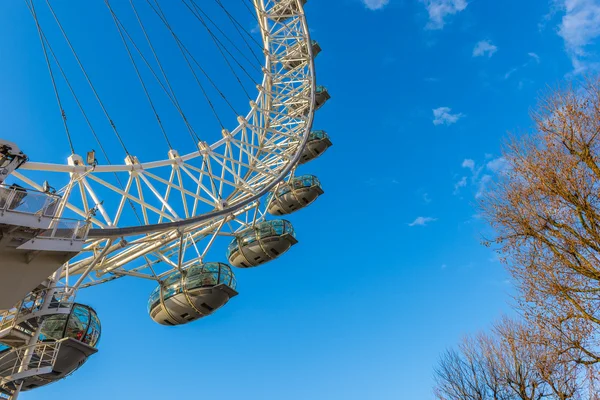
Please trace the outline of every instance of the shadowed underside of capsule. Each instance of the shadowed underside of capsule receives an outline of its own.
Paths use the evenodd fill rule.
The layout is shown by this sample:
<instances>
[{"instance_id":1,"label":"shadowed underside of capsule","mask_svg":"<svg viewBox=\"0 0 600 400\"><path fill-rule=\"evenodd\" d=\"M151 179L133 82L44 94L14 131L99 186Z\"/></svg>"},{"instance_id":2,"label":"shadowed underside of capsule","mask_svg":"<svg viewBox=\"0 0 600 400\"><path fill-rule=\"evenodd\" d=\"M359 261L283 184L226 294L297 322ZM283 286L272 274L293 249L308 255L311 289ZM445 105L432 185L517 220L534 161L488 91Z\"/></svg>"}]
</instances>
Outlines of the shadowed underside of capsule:
<instances>
[{"instance_id":1,"label":"shadowed underside of capsule","mask_svg":"<svg viewBox=\"0 0 600 400\"><path fill-rule=\"evenodd\" d=\"M269 261L278 257L290 249L297 242L293 228L290 222L285 220L274 220L261 222L249 230L237 236L230 244L227 253L228 260L234 266L241 268L247 268L257 266Z\"/></svg>"},{"instance_id":2,"label":"shadowed underside of capsule","mask_svg":"<svg viewBox=\"0 0 600 400\"><path fill-rule=\"evenodd\" d=\"M306 145L302 154L300 158L300 164L306 163L318 157L325 152L328 148L332 146L332 142L326 132L321 130L322 131L315 131L311 132Z\"/></svg>"},{"instance_id":3,"label":"shadowed underside of capsule","mask_svg":"<svg viewBox=\"0 0 600 400\"><path fill-rule=\"evenodd\" d=\"M235 277L229 266L223 263L202 263L198 261L187 269L181 272L177 272L171 275L153 291L149 299L148 310L153 320L159 324L172 326L185 324L211 314L224 305L233 297L237 295Z\"/></svg>"}]
</instances>

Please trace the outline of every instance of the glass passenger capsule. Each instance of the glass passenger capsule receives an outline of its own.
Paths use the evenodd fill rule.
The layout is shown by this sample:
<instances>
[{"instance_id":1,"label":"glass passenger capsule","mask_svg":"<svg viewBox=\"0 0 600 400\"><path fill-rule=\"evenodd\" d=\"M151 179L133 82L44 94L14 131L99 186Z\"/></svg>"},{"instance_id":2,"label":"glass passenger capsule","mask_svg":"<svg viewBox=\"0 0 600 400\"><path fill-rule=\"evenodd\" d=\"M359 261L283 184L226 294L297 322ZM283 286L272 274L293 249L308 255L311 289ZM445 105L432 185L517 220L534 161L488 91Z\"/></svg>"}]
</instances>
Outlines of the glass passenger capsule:
<instances>
[{"instance_id":1,"label":"glass passenger capsule","mask_svg":"<svg viewBox=\"0 0 600 400\"><path fill-rule=\"evenodd\" d=\"M302 101L297 102L289 104L290 114L293 118L302 115L307 116L310 110L310 94L305 96ZM315 111L321 108L331 97L326 87L320 85L316 87L315 102Z\"/></svg>"},{"instance_id":2,"label":"glass passenger capsule","mask_svg":"<svg viewBox=\"0 0 600 400\"><path fill-rule=\"evenodd\" d=\"M293 178L288 182L279 186L276 190L270 192L267 198L268 207L267 211L273 215L283 215L292 213L307 206L313 202L324 193L319 182L318 178L312 175L305 175Z\"/></svg>"},{"instance_id":3,"label":"glass passenger capsule","mask_svg":"<svg viewBox=\"0 0 600 400\"><path fill-rule=\"evenodd\" d=\"M270 17L275 21L282 22L299 13L298 0L275 0L275 4L272 8L269 13ZM307 0L300 0L301 5L303 6L306 4Z\"/></svg>"},{"instance_id":4,"label":"glass passenger capsule","mask_svg":"<svg viewBox=\"0 0 600 400\"><path fill-rule=\"evenodd\" d=\"M211 314L216 310L224 305L233 297L237 295L235 277L231 269L227 264L216 262L204 263L197 261L182 272L175 272L168 277L151 293L148 304L148 310L151 317L155 322L164 325L182 325Z\"/></svg>"},{"instance_id":5,"label":"glass passenger capsule","mask_svg":"<svg viewBox=\"0 0 600 400\"><path fill-rule=\"evenodd\" d=\"M308 60L309 54L308 49L304 42L305 41L300 41L287 49L285 56L281 60L284 68L287 70L291 70L297 67L305 64ZM320 46L317 41L313 40L311 41L313 57L316 57L322 50Z\"/></svg>"},{"instance_id":6,"label":"glass passenger capsule","mask_svg":"<svg viewBox=\"0 0 600 400\"><path fill-rule=\"evenodd\" d=\"M66 338L72 338L81 342L91 347L95 348L99 341L101 333L101 327L99 319L96 312L91 307L77 303L72 306L70 314L61 314L53 315L45 319L41 329L41 336L43 341L59 340Z\"/></svg>"},{"instance_id":7,"label":"glass passenger capsule","mask_svg":"<svg viewBox=\"0 0 600 400\"><path fill-rule=\"evenodd\" d=\"M312 131L309 136L307 143L301 156L299 162L303 164L314 159L318 157L328 149L332 144L331 140L325 131L320 130L318 131Z\"/></svg>"},{"instance_id":8,"label":"glass passenger capsule","mask_svg":"<svg viewBox=\"0 0 600 400\"><path fill-rule=\"evenodd\" d=\"M259 223L249 230L238 235L230 244L227 251L227 258L232 265L241 268L247 268L257 266L276 258L290 249L297 242L293 228L290 222L285 220L274 220Z\"/></svg>"},{"instance_id":9,"label":"glass passenger capsule","mask_svg":"<svg viewBox=\"0 0 600 400\"><path fill-rule=\"evenodd\" d=\"M26 377L22 382L22 391L33 389L59 380L71 374L85 363L90 356L96 353L101 334L101 327L99 319L96 313L92 308L85 305L74 303L69 314L56 314L48 317L43 321L40 331L39 347L47 343L50 347L56 342L56 359L53 364L51 372ZM40 349L32 354L32 363L40 362L40 358L49 356ZM19 358L19 354L5 350L2 361L10 363L9 357Z\"/></svg>"}]
</instances>

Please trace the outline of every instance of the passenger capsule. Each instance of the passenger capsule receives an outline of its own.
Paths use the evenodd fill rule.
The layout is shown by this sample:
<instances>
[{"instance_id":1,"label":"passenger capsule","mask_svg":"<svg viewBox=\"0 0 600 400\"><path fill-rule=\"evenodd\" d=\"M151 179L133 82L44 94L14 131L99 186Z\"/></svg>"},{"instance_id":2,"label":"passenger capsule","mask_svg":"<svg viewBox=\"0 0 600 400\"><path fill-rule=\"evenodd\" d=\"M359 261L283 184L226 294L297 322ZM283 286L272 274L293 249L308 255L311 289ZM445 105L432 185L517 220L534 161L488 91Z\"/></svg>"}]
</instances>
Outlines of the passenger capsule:
<instances>
[{"instance_id":1,"label":"passenger capsule","mask_svg":"<svg viewBox=\"0 0 600 400\"><path fill-rule=\"evenodd\" d=\"M299 13L298 0L276 0L275 4L272 8L269 13L270 17L275 21L282 22ZM303 6L306 4L307 0L300 0L301 5Z\"/></svg>"},{"instance_id":2,"label":"passenger capsule","mask_svg":"<svg viewBox=\"0 0 600 400\"><path fill-rule=\"evenodd\" d=\"M319 130L321 131L312 131L309 136L308 140L299 160L300 164L303 164L314 159L318 157L328 149L332 144L331 140L325 131Z\"/></svg>"},{"instance_id":3,"label":"passenger capsule","mask_svg":"<svg viewBox=\"0 0 600 400\"><path fill-rule=\"evenodd\" d=\"M22 380L22 390L30 390L60 380L71 374L85 363L89 357L97 352L97 347L101 334L101 325L96 313L91 307L74 303L69 314L57 314L47 317L42 324L38 346L39 350L32 355L32 363L39 361L41 357L48 357L47 353L42 353L42 345L47 342L50 347L55 342L57 347L56 360L52 366L52 371L48 373L29 376ZM10 363L8 359L13 356L18 358L18 354L9 354L9 350L5 350L2 362Z\"/></svg>"},{"instance_id":4,"label":"passenger capsule","mask_svg":"<svg viewBox=\"0 0 600 400\"><path fill-rule=\"evenodd\" d=\"M235 277L231 269L227 264L215 262L203 263L198 261L182 272L176 272L171 275L151 293L148 305L149 314L154 321L163 325L181 325L209 315L224 305L233 297L237 295Z\"/></svg>"},{"instance_id":5,"label":"passenger capsule","mask_svg":"<svg viewBox=\"0 0 600 400\"><path fill-rule=\"evenodd\" d=\"M291 116L295 117L299 115L307 116L310 110L310 104L309 100L310 96L308 96L302 101L290 104L290 112ZM316 87L315 102L315 111L321 108L331 97L326 87L320 85Z\"/></svg>"},{"instance_id":6,"label":"passenger capsule","mask_svg":"<svg viewBox=\"0 0 600 400\"><path fill-rule=\"evenodd\" d=\"M303 40L287 49L286 54L282 59L283 67L287 70L291 70L305 63L309 56L308 49ZM312 48L313 58L317 56L321 52L321 48L316 40L311 40Z\"/></svg>"},{"instance_id":7,"label":"passenger capsule","mask_svg":"<svg viewBox=\"0 0 600 400\"><path fill-rule=\"evenodd\" d=\"M287 251L297 242L293 228L290 222L285 220L274 220L272 221L265 221L255 225L253 228L237 236L230 244L228 248L227 255L229 262L234 266L242 268L247 268L257 266L276 258Z\"/></svg>"},{"instance_id":8,"label":"passenger capsule","mask_svg":"<svg viewBox=\"0 0 600 400\"><path fill-rule=\"evenodd\" d=\"M319 180L314 175L306 175L292 178L289 182L279 186L275 191L270 192L267 199L268 207L267 211L273 215L279 215L290 214L309 205L325 192L321 188Z\"/></svg>"}]
</instances>

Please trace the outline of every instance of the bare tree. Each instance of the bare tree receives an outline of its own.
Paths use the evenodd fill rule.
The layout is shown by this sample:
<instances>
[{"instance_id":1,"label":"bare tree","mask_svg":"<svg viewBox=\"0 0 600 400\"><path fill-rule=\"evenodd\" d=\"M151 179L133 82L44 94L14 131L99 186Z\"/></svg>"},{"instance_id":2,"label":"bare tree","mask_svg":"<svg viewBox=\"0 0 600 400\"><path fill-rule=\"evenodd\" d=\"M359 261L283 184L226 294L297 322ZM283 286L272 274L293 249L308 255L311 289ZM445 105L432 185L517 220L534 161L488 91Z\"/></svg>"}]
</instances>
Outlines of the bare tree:
<instances>
[{"instance_id":1,"label":"bare tree","mask_svg":"<svg viewBox=\"0 0 600 400\"><path fill-rule=\"evenodd\" d=\"M540 341L539 334L527 326L505 318L495 326L491 334L481 334L473 338L465 338L456 350L449 350L443 355L435 372L436 383L435 392L438 399L449 400L538 400L544 399L553 400L577 400L583 398L581 394L586 386L583 366L563 358L560 353L554 353L553 348Z\"/></svg>"},{"instance_id":2,"label":"bare tree","mask_svg":"<svg viewBox=\"0 0 600 400\"><path fill-rule=\"evenodd\" d=\"M521 305L527 319L538 327L558 352L570 354L575 361L586 365L600 362L600 339L597 333L600 325L600 79L587 80L578 88L570 87L552 92L542 102L533 116L535 129L533 133L511 140L505 149L504 156L510 168L489 193L481 200L484 214L498 234L495 242L522 292Z\"/></svg>"}]
</instances>

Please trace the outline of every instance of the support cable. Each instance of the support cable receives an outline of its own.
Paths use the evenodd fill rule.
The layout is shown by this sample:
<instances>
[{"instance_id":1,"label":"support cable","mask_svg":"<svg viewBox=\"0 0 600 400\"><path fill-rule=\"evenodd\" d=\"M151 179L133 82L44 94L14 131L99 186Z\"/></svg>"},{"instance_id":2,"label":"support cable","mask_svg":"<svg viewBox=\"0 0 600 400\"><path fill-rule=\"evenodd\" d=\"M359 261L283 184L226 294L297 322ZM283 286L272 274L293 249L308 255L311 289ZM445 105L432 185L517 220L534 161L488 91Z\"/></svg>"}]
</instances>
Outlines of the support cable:
<instances>
[{"instance_id":1,"label":"support cable","mask_svg":"<svg viewBox=\"0 0 600 400\"><path fill-rule=\"evenodd\" d=\"M241 0L241 1L248 12L253 18L253 20L259 23L258 18L255 11L252 10L248 4L248 2L244 0Z\"/></svg>"},{"instance_id":2,"label":"support cable","mask_svg":"<svg viewBox=\"0 0 600 400\"><path fill-rule=\"evenodd\" d=\"M59 70L68 87L90 130L108 164L113 165L89 118L80 100L77 95L56 55L43 31L41 32L42 38ZM141 219L131 199L127 199L139 223L141 224ZM125 191L124 186L117 173L115 172L114 174L119 186L122 191Z\"/></svg>"},{"instance_id":3,"label":"support cable","mask_svg":"<svg viewBox=\"0 0 600 400\"><path fill-rule=\"evenodd\" d=\"M256 55L255 50L250 44L240 30L239 26L241 26L241 25L237 19L231 15L228 11L224 9L228 17L228 18L233 25L235 29L238 34L242 39L247 47L258 61L259 61L260 64L260 61ZM261 52L265 49L262 47L264 46L260 45L256 47L260 48ZM222 4L218 4L223 8L225 7ZM258 21L255 15L254 19L258 22ZM258 26L260 27L260 23ZM248 35L250 35L249 32Z\"/></svg>"},{"instance_id":4,"label":"support cable","mask_svg":"<svg viewBox=\"0 0 600 400\"><path fill-rule=\"evenodd\" d=\"M136 62L121 29L121 26L117 20L116 14L114 12L110 4L109 0L105 0L105 3L110 11L118 31L121 39L127 51L129 57L135 70L137 76L141 84L147 99L149 103L154 114L161 131L169 147L172 151L173 148L156 108L140 72Z\"/></svg>"},{"instance_id":5,"label":"support cable","mask_svg":"<svg viewBox=\"0 0 600 400\"><path fill-rule=\"evenodd\" d=\"M210 17L202 8L197 6L197 4L194 4L203 15L225 38L232 45L234 49L236 49L245 60L249 62L252 67L256 70L260 72L260 68L256 67L253 63L244 53L229 37L219 26L218 24L213 21ZM251 53L260 66L261 61L255 53L251 47L249 47ZM247 42L246 44L248 47L249 45ZM243 37L244 41L246 39Z\"/></svg>"},{"instance_id":6,"label":"support cable","mask_svg":"<svg viewBox=\"0 0 600 400\"><path fill-rule=\"evenodd\" d=\"M62 34L66 41L78 64L88 83L101 107L113 130L117 138L126 154L130 155L117 129L106 108L100 98L98 93L95 88L80 59L70 41L70 40L52 7L49 0L46 0L46 3L54 18Z\"/></svg>"},{"instance_id":7,"label":"support cable","mask_svg":"<svg viewBox=\"0 0 600 400\"><path fill-rule=\"evenodd\" d=\"M158 65L167 86L168 92L149 64L145 59L143 55L123 26L124 31L140 54L160 84L163 88L183 119L196 146L198 141L198 136L193 129L182 109L176 95L154 47L140 16L139 15L135 6L133 0L129 1L138 22L143 32L147 42Z\"/></svg>"},{"instance_id":8,"label":"support cable","mask_svg":"<svg viewBox=\"0 0 600 400\"><path fill-rule=\"evenodd\" d=\"M215 1L224 11L230 18L231 21L238 25L247 36L261 49L261 52L263 49L263 44L259 43L239 22L235 19L223 5L221 1L222 0L215 0Z\"/></svg>"},{"instance_id":9,"label":"support cable","mask_svg":"<svg viewBox=\"0 0 600 400\"><path fill-rule=\"evenodd\" d=\"M216 38L204 20L201 15L196 12L183 0L183 2L197 19L201 22L201 24L205 27L218 50L221 55L232 73L236 79L238 83L249 100L252 100L251 96L245 88L238 75L226 56L223 52L222 45L218 38ZM234 60L252 81L254 81L252 77L239 63L234 57ZM224 50L231 55L227 49ZM258 83L254 82L255 86ZM195 5L195 3L191 2Z\"/></svg>"},{"instance_id":10,"label":"support cable","mask_svg":"<svg viewBox=\"0 0 600 400\"><path fill-rule=\"evenodd\" d=\"M189 132L191 137L196 145L198 137L188 120L179 104L178 100L174 96L174 91L171 95L172 90L170 91L165 86L146 58L143 53L117 16L116 19L122 30L125 35L129 40L156 80L174 106L176 108L183 119Z\"/></svg>"},{"instance_id":11,"label":"support cable","mask_svg":"<svg viewBox=\"0 0 600 400\"><path fill-rule=\"evenodd\" d=\"M161 9L158 5L158 9L148 0L146 0L155 13L156 13L167 28L175 40L186 62L211 108L214 114L222 128L225 129L223 124L217 113L215 108L206 91L200 81L189 60L191 59L211 84L233 112L238 116L242 114L237 112L233 106L200 64L182 42L173 30Z\"/></svg>"},{"instance_id":12,"label":"support cable","mask_svg":"<svg viewBox=\"0 0 600 400\"><path fill-rule=\"evenodd\" d=\"M60 110L63 123L69 144L72 154L75 154L75 152L72 140L67 122L67 117L64 109L62 103L59 92L57 86L56 81L47 50L42 29L37 16L33 2L33 0L25 0L26 3L35 21L38 33L42 47L45 59L51 79L55 96Z\"/></svg>"}]
</instances>

